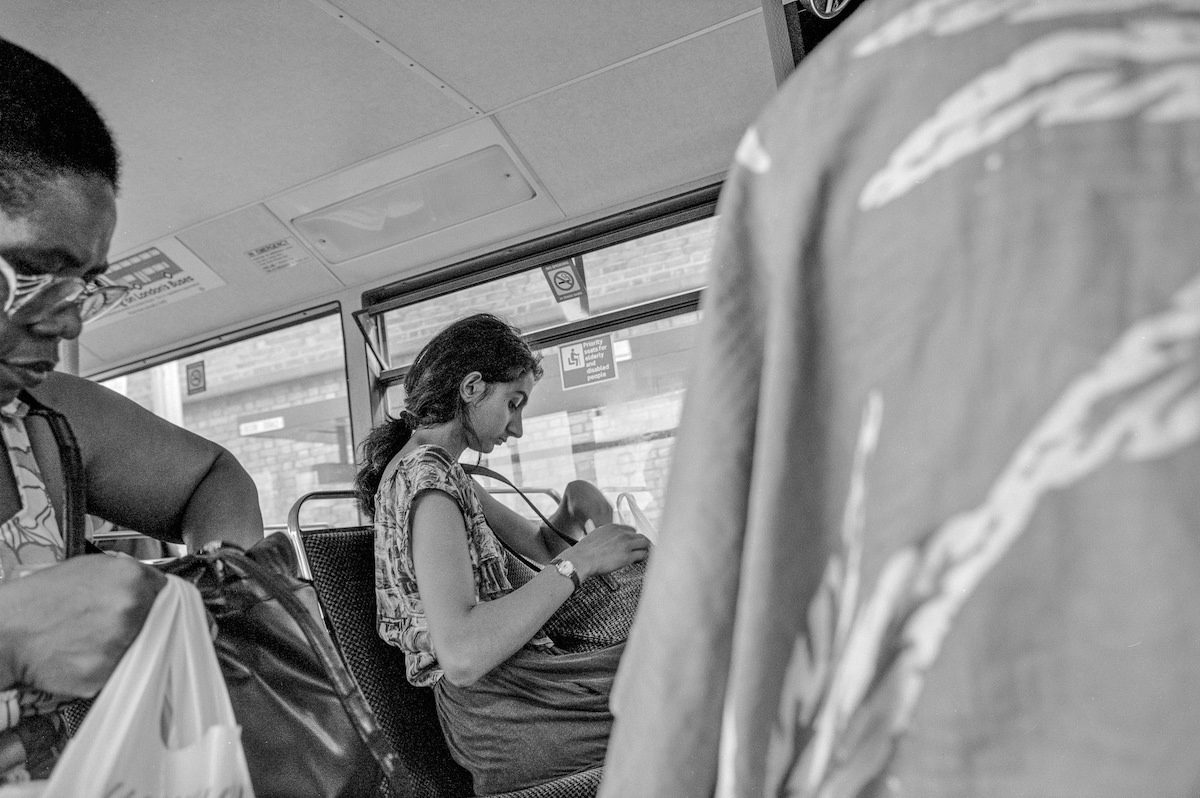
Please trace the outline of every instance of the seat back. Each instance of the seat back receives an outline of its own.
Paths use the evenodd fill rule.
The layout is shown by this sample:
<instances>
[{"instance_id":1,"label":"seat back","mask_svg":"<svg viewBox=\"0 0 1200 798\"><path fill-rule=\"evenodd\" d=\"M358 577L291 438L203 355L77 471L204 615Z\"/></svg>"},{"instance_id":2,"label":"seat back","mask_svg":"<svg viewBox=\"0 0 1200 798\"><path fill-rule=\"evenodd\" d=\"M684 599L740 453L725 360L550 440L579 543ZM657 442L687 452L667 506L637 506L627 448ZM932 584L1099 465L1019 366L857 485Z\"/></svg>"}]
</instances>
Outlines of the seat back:
<instances>
[{"instance_id":1,"label":"seat back","mask_svg":"<svg viewBox=\"0 0 1200 798\"><path fill-rule=\"evenodd\" d=\"M403 653L383 641L376 632L373 531L369 526L336 529L296 530L308 562L316 592L332 634L360 688L400 758L401 780L409 785L409 795L433 798L462 798L473 794L470 775L452 760L441 731L431 689L414 687L407 682Z\"/></svg>"},{"instance_id":2,"label":"seat back","mask_svg":"<svg viewBox=\"0 0 1200 798\"><path fill-rule=\"evenodd\" d=\"M395 798L462 798L473 795L471 776L453 761L445 742L431 689L414 687L407 681L404 654L384 641L377 634L374 562L374 532L369 526L305 530L300 525L300 508L309 499L353 499L351 491L324 491L304 495L292 507L288 521L288 532L297 547L303 568L312 579L329 631L389 741L399 755L399 779L405 786L404 794ZM603 770L598 767L545 783L490 798L595 798ZM383 783L381 796L391 795L388 783Z\"/></svg>"}]
</instances>

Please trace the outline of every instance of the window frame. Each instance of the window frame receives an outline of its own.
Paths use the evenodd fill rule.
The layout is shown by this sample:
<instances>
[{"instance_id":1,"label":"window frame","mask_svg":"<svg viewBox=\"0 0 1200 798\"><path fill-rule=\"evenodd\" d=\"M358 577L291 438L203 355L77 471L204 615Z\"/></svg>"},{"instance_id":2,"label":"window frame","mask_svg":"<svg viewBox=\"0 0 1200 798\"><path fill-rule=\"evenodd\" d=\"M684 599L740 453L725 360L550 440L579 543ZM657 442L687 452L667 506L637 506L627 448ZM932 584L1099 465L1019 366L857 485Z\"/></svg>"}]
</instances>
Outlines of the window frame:
<instances>
[{"instance_id":1,"label":"window frame","mask_svg":"<svg viewBox=\"0 0 1200 798\"><path fill-rule=\"evenodd\" d=\"M592 252L715 215L721 184L714 184L521 244L489 253L363 293L362 308L352 314L379 369L372 386L372 405L381 413L388 388L403 381L410 365L390 367L381 322L383 314L499 279ZM524 335L533 348L545 348L585 336L698 310L703 289L694 289Z\"/></svg>"},{"instance_id":2,"label":"window frame","mask_svg":"<svg viewBox=\"0 0 1200 798\"><path fill-rule=\"evenodd\" d=\"M86 379L99 383L144 370L175 360L181 360L215 349L325 317L336 315L343 316L341 301L331 301L255 324L238 328L232 331L125 363L115 367L83 375ZM341 323L343 342L343 367L349 372L349 350L346 326L343 318Z\"/></svg>"},{"instance_id":3,"label":"window frame","mask_svg":"<svg viewBox=\"0 0 1200 798\"><path fill-rule=\"evenodd\" d=\"M102 385L107 381L149 370L173 361L179 362L239 343L332 317L337 319L337 326L341 340L340 354L337 363L342 376L338 382L344 382L347 438L337 443L340 449L344 444L353 464L358 444L354 428L355 399L350 367L351 353L358 350L348 337L348 325L342 302L333 300L250 325L136 360L110 369L81 376ZM228 441L209 437L202 431L180 425L185 429L237 454ZM264 534L286 530L287 523L270 521L264 510ZM260 495L260 507L268 493L259 482L254 480ZM239 456L239 463L249 471L251 467ZM279 493L294 503L297 497L289 497L284 493Z\"/></svg>"}]
</instances>

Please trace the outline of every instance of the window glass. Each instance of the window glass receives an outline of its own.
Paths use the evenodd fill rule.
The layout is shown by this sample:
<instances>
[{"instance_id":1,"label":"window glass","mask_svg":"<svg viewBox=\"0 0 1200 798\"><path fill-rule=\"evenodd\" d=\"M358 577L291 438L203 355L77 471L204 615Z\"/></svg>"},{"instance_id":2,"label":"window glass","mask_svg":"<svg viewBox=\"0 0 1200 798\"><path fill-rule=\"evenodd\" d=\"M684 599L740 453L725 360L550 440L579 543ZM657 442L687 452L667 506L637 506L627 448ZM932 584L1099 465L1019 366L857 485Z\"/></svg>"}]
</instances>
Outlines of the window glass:
<instances>
[{"instance_id":1,"label":"window glass","mask_svg":"<svg viewBox=\"0 0 1200 798\"><path fill-rule=\"evenodd\" d=\"M341 317L335 313L102 382L158 415L227 448L251 474L257 486L262 512L268 531L285 528L290 506L306 492L350 489L354 471L348 408ZM305 511L304 526L358 524L359 518L352 501L323 502Z\"/></svg>"},{"instance_id":2,"label":"window glass","mask_svg":"<svg viewBox=\"0 0 1200 798\"><path fill-rule=\"evenodd\" d=\"M716 221L713 216L585 254L569 260L532 269L384 313L382 319L386 356L390 369L409 366L419 349L439 330L459 317L481 311L496 313L530 334L599 314L701 288L706 280ZM559 301L576 292L578 296Z\"/></svg>"},{"instance_id":3,"label":"window glass","mask_svg":"<svg viewBox=\"0 0 1200 798\"><path fill-rule=\"evenodd\" d=\"M657 529L689 368L699 315L698 311L586 337L542 350L544 375L535 388L523 418L524 434L477 460L502 474L530 494L544 514L554 509L559 491L572 479L584 479L597 485L614 504L622 493L629 493ZM510 507L528 517L532 515L525 504L502 487L486 480L482 483ZM388 410L394 417L404 405L403 387L397 383L388 390ZM476 463L479 453L464 452L464 461Z\"/></svg>"}]
</instances>

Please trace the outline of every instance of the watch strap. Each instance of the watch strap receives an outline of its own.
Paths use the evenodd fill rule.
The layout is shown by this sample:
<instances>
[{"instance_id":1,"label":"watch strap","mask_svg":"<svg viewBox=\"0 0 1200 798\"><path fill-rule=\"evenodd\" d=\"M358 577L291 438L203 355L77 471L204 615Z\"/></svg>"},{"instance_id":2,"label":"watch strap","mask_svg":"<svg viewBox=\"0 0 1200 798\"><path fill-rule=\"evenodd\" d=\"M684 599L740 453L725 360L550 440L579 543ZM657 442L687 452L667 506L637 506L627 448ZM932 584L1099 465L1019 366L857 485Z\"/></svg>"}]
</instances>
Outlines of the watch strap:
<instances>
[{"instance_id":1,"label":"watch strap","mask_svg":"<svg viewBox=\"0 0 1200 798\"><path fill-rule=\"evenodd\" d=\"M555 566L557 571L561 574L569 577L573 584L573 591L578 590L581 586L581 581L577 571L574 568L572 562L572 569L569 574L563 574L563 572L557 568L558 564L562 562L562 558L556 558L550 563Z\"/></svg>"}]
</instances>

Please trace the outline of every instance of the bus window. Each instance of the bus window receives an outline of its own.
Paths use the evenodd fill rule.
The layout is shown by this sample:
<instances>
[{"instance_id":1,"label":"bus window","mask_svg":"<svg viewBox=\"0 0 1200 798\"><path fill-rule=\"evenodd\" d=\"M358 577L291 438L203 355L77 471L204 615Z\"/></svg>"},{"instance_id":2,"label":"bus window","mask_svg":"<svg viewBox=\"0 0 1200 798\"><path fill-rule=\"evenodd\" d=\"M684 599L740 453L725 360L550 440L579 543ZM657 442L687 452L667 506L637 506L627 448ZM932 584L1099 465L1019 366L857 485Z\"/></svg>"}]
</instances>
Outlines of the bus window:
<instances>
[{"instance_id":1,"label":"bus window","mask_svg":"<svg viewBox=\"0 0 1200 798\"><path fill-rule=\"evenodd\" d=\"M472 312L487 311L503 316L529 336L596 315L628 309L644 303L704 287L716 220L713 216L600 249L413 303L381 314L387 365L391 369L407 367L420 349L436 332L454 320ZM564 299L559 297L575 293L579 295Z\"/></svg>"},{"instance_id":2,"label":"bus window","mask_svg":"<svg viewBox=\"0 0 1200 798\"><path fill-rule=\"evenodd\" d=\"M495 312L518 326L542 352L544 374L524 415L524 436L494 450L482 460L524 488L560 490L571 479L585 479L598 485L613 502L621 492L630 492L653 523L658 524L699 314L698 297L707 274L715 219L706 218L572 257L570 276L584 283L584 294L559 301L550 284L561 262L539 266L384 312L384 343L393 371L385 373L387 411L394 416L403 406L402 374L420 348L438 330L456 318L478 311ZM519 499L500 493L497 497L519 512L528 512ZM547 493L535 493L540 504L548 502ZM670 298L682 296L690 300L671 305ZM670 307L651 313L646 312L665 303ZM581 319L597 322L581 327Z\"/></svg>"},{"instance_id":3,"label":"bus window","mask_svg":"<svg viewBox=\"0 0 1200 798\"><path fill-rule=\"evenodd\" d=\"M353 479L353 454L350 434L342 328L337 313L305 321L107 380L102 383L153 412L229 449L256 481L263 517L269 530L284 529L291 504L308 491L349 489ZM350 502L327 503L306 513L306 526L358 524L357 514Z\"/></svg>"}]
</instances>

